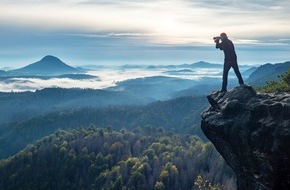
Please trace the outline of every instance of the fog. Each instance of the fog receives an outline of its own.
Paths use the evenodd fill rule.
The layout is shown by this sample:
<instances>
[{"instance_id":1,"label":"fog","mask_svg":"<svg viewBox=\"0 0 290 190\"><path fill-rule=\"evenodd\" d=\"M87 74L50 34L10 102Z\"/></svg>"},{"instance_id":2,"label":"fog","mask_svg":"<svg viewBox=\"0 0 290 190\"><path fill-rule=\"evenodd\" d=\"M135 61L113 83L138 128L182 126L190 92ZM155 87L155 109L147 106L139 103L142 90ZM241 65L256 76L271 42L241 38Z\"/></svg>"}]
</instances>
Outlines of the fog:
<instances>
[{"instance_id":1,"label":"fog","mask_svg":"<svg viewBox=\"0 0 290 190\"><path fill-rule=\"evenodd\" d=\"M173 77L198 81L204 77L211 78L217 78L217 80L221 80L222 70L222 64L220 68L202 68L198 69L180 68L172 68L158 67L151 69L146 68L148 67L140 68L105 68L97 70L90 71L86 73L98 77L91 79L82 79L60 78L54 78L44 79L40 77L16 77L4 78L0 79L0 91L4 92L8 92L15 91L13 92L32 91L39 90L45 88L55 87L64 88L80 88L101 89L116 86L116 83L130 79L158 76ZM230 78L234 77L232 70L229 75L229 79ZM242 68L241 71L245 70L247 68Z\"/></svg>"}]
</instances>

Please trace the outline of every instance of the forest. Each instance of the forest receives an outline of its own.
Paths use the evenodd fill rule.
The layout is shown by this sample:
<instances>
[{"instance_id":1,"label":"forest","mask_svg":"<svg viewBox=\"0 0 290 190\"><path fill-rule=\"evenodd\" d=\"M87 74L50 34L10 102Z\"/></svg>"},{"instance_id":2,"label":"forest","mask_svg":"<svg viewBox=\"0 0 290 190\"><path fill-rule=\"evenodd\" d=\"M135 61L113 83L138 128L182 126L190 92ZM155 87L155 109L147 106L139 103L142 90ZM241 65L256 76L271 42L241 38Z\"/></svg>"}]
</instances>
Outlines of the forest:
<instances>
[{"instance_id":1,"label":"forest","mask_svg":"<svg viewBox=\"0 0 290 190\"><path fill-rule=\"evenodd\" d=\"M236 189L235 175L212 145L203 135L199 126L200 114L208 105L205 96L188 96L165 101L159 101L145 105L131 105L99 107L89 106L77 108L59 109L7 123L2 124L0 128L1 135L0 140L0 189L108 189L125 190L154 189L158 190L165 189L222 190L229 190ZM289 91L290 84L289 79L290 73L289 71L279 77L279 81L269 82L264 86L257 88L261 92L274 92Z\"/></svg>"},{"instance_id":2,"label":"forest","mask_svg":"<svg viewBox=\"0 0 290 190\"><path fill-rule=\"evenodd\" d=\"M73 189L77 190L88 189L112 189L121 190L128 189L132 190L153 189L159 190L164 189L204 189L215 190L219 189L228 190L236 189L234 175L232 171L226 164L223 159L217 152L212 144L203 142L200 138L194 135L184 134L178 134L171 132L166 132L163 128L149 127L145 129L135 129L130 131L123 128L118 131L112 130L112 127L102 128L98 128L92 125L85 128L81 128L64 131L60 130L33 143L17 154L5 160L0 161L0 189L14 190L19 189Z\"/></svg>"},{"instance_id":3,"label":"forest","mask_svg":"<svg viewBox=\"0 0 290 190\"><path fill-rule=\"evenodd\" d=\"M290 92L290 69L289 69L283 74L278 76L278 79L280 80L272 81L268 81L264 86L260 86L256 89L259 90L257 91L270 93L277 92Z\"/></svg>"},{"instance_id":4,"label":"forest","mask_svg":"<svg viewBox=\"0 0 290 190\"><path fill-rule=\"evenodd\" d=\"M145 105L152 101L147 100L146 98L135 96L134 94L130 94L126 92L104 90L84 89L72 88L68 89L60 88L44 88L46 89L37 90L34 92L25 91L27 92L0 92L0 101L1 105L0 110L0 124L6 123L10 122L21 121L43 114L59 110L68 109L73 109L90 106L98 108L106 107L112 105Z\"/></svg>"},{"instance_id":5,"label":"forest","mask_svg":"<svg viewBox=\"0 0 290 190\"><path fill-rule=\"evenodd\" d=\"M123 127L129 130L140 127L140 128L144 128L152 126L157 127L161 127L169 131L193 134L197 135L204 140L206 140L200 128L200 112L205 109L207 105L207 99L203 96L197 97L193 96L189 96L166 101L160 101L143 106L112 106L103 108L87 107L76 109L55 110L55 111L45 114L37 115L30 119L26 119L20 122L15 122L0 126L0 159L6 158L15 154L25 147L26 145L54 132L59 129L70 129L93 125L100 127L106 127L110 126L112 129L119 130Z\"/></svg>"}]
</instances>

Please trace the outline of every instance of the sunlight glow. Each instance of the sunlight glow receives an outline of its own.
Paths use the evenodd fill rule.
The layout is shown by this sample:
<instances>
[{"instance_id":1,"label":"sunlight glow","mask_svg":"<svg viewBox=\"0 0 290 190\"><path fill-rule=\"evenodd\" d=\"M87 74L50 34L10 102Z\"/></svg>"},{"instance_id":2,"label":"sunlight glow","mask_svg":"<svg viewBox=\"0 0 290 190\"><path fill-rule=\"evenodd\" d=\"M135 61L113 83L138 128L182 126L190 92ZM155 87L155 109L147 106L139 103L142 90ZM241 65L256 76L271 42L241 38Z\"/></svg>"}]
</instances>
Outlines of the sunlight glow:
<instances>
[{"instance_id":1,"label":"sunlight glow","mask_svg":"<svg viewBox=\"0 0 290 190\"><path fill-rule=\"evenodd\" d=\"M198 1L194 3L184 0L171 0L167 1L159 0L154 2L128 1L121 2L115 1L108 1L108 3L98 3L94 1L81 1L77 0L71 1L66 0L58 1L4 1L0 3L0 23L23 25L29 27L36 27L43 30L66 30L93 33L102 32L127 33L138 33L157 34L150 39L157 43L174 44L209 43L208 39L222 31L226 31L234 37L252 38L255 37L285 35L290 33L290 26L289 15L281 5L277 3L269 7L258 5L253 3L253 10L249 9L245 12L242 6L250 6L248 1L240 2L241 9L234 4L221 7ZM264 8L264 12L256 10Z\"/></svg>"}]
</instances>

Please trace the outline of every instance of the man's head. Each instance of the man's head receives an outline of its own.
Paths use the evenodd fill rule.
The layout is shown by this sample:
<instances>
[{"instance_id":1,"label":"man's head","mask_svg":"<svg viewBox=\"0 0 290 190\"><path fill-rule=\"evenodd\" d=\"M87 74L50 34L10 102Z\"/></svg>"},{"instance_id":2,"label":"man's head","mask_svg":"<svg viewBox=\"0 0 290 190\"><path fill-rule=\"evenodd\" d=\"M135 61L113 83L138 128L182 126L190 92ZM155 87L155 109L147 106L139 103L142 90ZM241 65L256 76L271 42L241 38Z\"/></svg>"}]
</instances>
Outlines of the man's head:
<instances>
[{"instance_id":1,"label":"man's head","mask_svg":"<svg viewBox=\"0 0 290 190\"><path fill-rule=\"evenodd\" d=\"M227 39L228 38L226 33L221 33L220 36L222 40L225 39Z\"/></svg>"}]
</instances>

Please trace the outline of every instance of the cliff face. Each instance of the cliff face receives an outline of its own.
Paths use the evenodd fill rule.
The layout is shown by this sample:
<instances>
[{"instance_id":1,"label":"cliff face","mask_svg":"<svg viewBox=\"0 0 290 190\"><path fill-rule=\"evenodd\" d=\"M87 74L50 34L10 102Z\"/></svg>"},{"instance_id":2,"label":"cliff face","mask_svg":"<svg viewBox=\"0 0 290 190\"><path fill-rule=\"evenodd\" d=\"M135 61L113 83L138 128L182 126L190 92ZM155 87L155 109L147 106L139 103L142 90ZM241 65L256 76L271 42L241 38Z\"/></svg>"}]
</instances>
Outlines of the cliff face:
<instances>
[{"instance_id":1,"label":"cliff face","mask_svg":"<svg viewBox=\"0 0 290 190\"><path fill-rule=\"evenodd\" d=\"M290 189L290 94L286 93L268 94L258 94L249 86L239 86L226 93L215 91L208 95L208 100L211 106L202 113L202 119L201 126L204 133L211 141L230 166L236 172L238 190L283 190Z\"/></svg>"}]
</instances>

